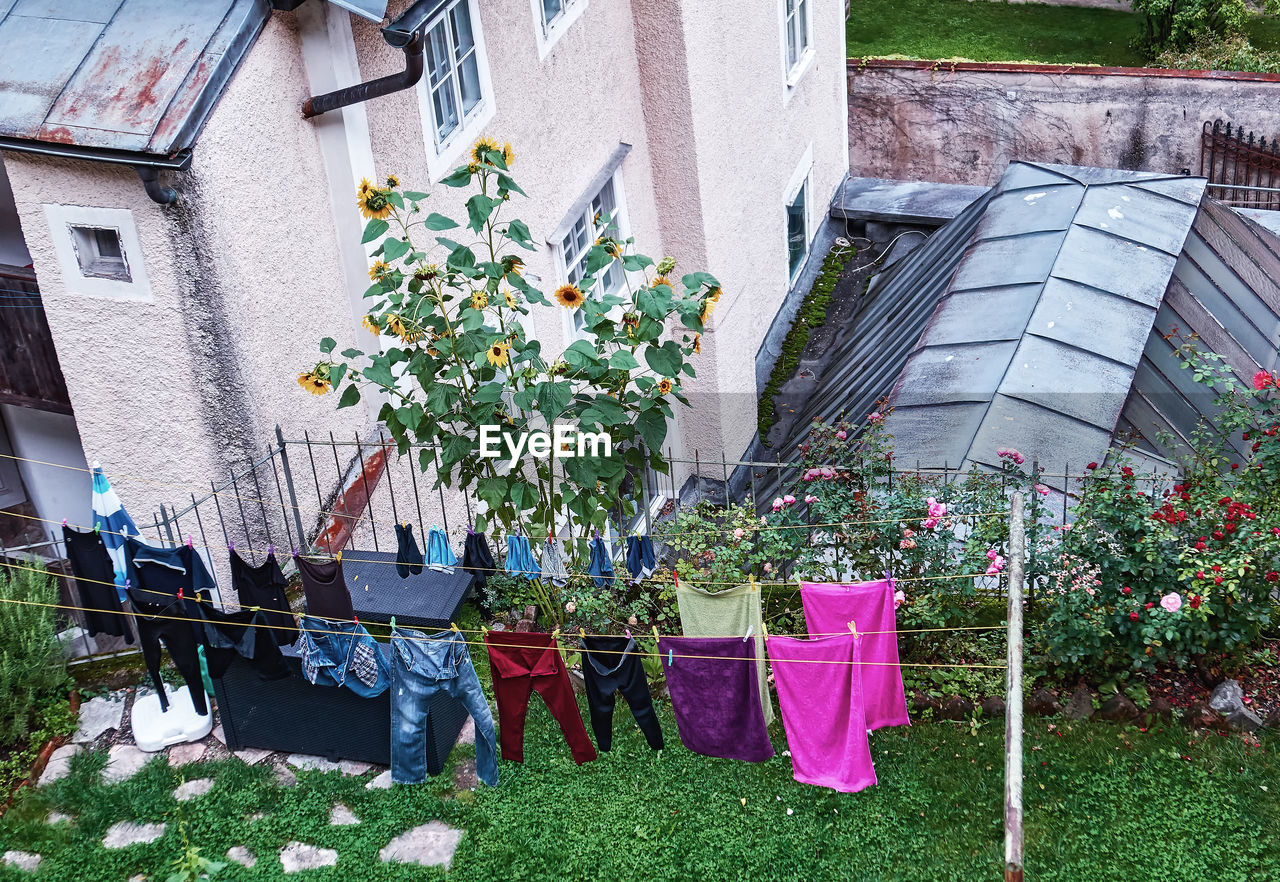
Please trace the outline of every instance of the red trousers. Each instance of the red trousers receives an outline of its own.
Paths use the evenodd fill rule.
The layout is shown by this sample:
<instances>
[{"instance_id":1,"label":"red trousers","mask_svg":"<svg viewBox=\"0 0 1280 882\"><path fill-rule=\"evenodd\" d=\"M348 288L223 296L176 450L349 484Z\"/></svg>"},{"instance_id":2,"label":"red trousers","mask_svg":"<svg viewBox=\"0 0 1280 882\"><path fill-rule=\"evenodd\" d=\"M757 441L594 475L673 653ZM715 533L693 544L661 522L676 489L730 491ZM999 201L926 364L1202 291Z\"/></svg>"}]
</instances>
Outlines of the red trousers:
<instances>
[{"instance_id":1,"label":"red trousers","mask_svg":"<svg viewBox=\"0 0 1280 882\"><path fill-rule=\"evenodd\" d=\"M597 755L585 729L562 656L551 635L543 633L490 632L484 637L489 654L493 685L498 708L500 742L502 758L523 763L523 734L530 696L534 690L540 695L559 724L575 760L579 765L596 759Z\"/></svg>"}]
</instances>

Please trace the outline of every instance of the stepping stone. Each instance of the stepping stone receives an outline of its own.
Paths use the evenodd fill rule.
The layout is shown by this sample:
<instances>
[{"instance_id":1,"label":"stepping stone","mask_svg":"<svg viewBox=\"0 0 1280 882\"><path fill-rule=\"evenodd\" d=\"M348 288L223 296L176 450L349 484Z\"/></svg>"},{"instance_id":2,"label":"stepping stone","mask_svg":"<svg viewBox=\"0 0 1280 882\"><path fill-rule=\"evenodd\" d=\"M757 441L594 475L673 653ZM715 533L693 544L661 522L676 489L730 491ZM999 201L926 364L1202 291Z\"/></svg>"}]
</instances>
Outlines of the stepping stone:
<instances>
[{"instance_id":1,"label":"stepping stone","mask_svg":"<svg viewBox=\"0 0 1280 882\"><path fill-rule=\"evenodd\" d=\"M173 791L174 799L178 801L186 801L206 794L214 785L214 780L209 778L203 778L185 782Z\"/></svg>"},{"instance_id":2,"label":"stepping stone","mask_svg":"<svg viewBox=\"0 0 1280 882\"><path fill-rule=\"evenodd\" d=\"M341 803L334 805L331 811L329 823L334 826L341 826L356 825L360 823L359 819L352 811L349 807Z\"/></svg>"},{"instance_id":3,"label":"stepping stone","mask_svg":"<svg viewBox=\"0 0 1280 882\"><path fill-rule=\"evenodd\" d=\"M337 764L344 775L353 776L362 775L372 769L373 765L370 763L348 760L342 760Z\"/></svg>"},{"instance_id":4,"label":"stepping stone","mask_svg":"<svg viewBox=\"0 0 1280 882\"><path fill-rule=\"evenodd\" d=\"M180 767L199 761L204 757L207 749L205 744L198 742L191 742L173 746L168 752L168 759L171 766Z\"/></svg>"},{"instance_id":5,"label":"stepping stone","mask_svg":"<svg viewBox=\"0 0 1280 882\"><path fill-rule=\"evenodd\" d=\"M233 754L236 757L248 765L254 765L271 755L272 751L258 748L246 748Z\"/></svg>"},{"instance_id":6,"label":"stepping stone","mask_svg":"<svg viewBox=\"0 0 1280 882\"><path fill-rule=\"evenodd\" d=\"M164 823L156 824L149 823L143 824L125 821L115 823L108 829L102 843L104 848L111 849L119 849L133 845L154 842L164 834L166 826Z\"/></svg>"},{"instance_id":7,"label":"stepping stone","mask_svg":"<svg viewBox=\"0 0 1280 882\"><path fill-rule=\"evenodd\" d=\"M253 815L248 816L247 820L252 823L261 820L265 817L265 813L260 811L252 814Z\"/></svg>"},{"instance_id":8,"label":"stepping stone","mask_svg":"<svg viewBox=\"0 0 1280 882\"><path fill-rule=\"evenodd\" d=\"M52 754L38 782L40 786L50 784L67 776L70 770L71 758L83 750L83 746L76 744L69 744L58 748Z\"/></svg>"},{"instance_id":9,"label":"stepping stone","mask_svg":"<svg viewBox=\"0 0 1280 882\"><path fill-rule=\"evenodd\" d=\"M53 811L46 817L46 823L50 825L66 822L72 820L71 816L57 811Z\"/></svg>"},{"instance_id":10,"label":"stepping stone","mask_svg":"<svg viewBox=\"0 0 1280 882\"><path fill-rule=\"evenodd\" d=\"M121 728L125 706L125 697L123 693L113 693L107 696L97 696L82 704L79 713L79 728L71 740L75 743L87 743L95 740L108 730Z\"/></svg>"},{"instance_id":11,"label":"stepping stone","mask_svg":"<svg viewBox=\"0 0 1280 882\"><path fill-rule=\"evenodd\" d=\"M275 767L274 773L278 786L289 787L297 784L297 778L293 771L286 765L280 765Z\"/></svg>"},{"instance_id":12,"label":"stepping stone","mask_svg":"<svg viewBox=\"0 0 1280 882\"><path fill-rule=\"evenodd\" d=\"M340 764L315 755L292 754L286 760L287 764L301 770L315 770L324 772L335 771L341 768Z\"/></svg>"},{"instance_id":13,"label":"stepping stone","mask_svg":"<svg viewBox=\"0 0 1280 882\"><path fill-rule=\"evenodd\" d=\"M468 716L458 736L456 743L460 745L475 744L475 730L473 717Z\"/></svg>"},{"instance_id":14,"label":"stepping stone","mask_svg":"<svg viewBox=\"0 0 1280 882\"><path fill-rule=\"evenodd\" d=\"M21 851L11 850L5 852L3 856L3 862L8 865L13 866L28 872L35 872L38 868L42 860L42 856L38 854Z\"/></svg>"},{"instance_id":15,"label":"stepping stone","mask_svg":"<svg viewBox=\"0 0 1280 882\"><path fill-rule=\"evenodd\" d=\"M108 762L102 773L104 783L117 783L127 780L137 773L155 754L148 753L133 745L120 744L110 748Z\"/></svg>"},{"instance_id":16,"label":"stepping stone","mask_svg":"<svg viewBox=\"0 0 1280 882\"><path fill-rule=\"evenodd\" d=\"M252 868L256 865L257 859L255 854L245 846L234 846L227 851L226 856L228 860L239 864L247 868Z\"/></svg>"},{"instance_id":17,"label":"stepping stone","mask_svg":"<svg viewBox=\"0 0 1280 882\"><path fill-rule=\"evenodd\" d=\"M366 789L381 789L386 790L391 788L393 782L391 772L389 768L371 780L365 785Z\"/></svg>"},{"instance_id":18,"label":"stepping stone","mask_svg":"<svg viewBox=\"0 0 1280 882\"><path fill-rule=\"evenodd\" d=\"M285 873L292 873L304 870L336 865L339 853L333 849L327 849L296 841L292 841L284 847L279 856Z\"/></svg>"},{"instance_id":19,"label":"stepping stone","mask_svg":"<svg viewBox=\"0 0 1280 882\"><path fill-rule=\"evenodd\" d=\"M438 866L449 867L454 853L463 835L463 831L452 828L440 821L432 821L407 831L391 840L379 853L380 859L385 862L415 863L424 866Z\"/></svg>"},{"instance_id":20,"label":"stepping stone","mask_svg":"<svg viewBox=\"0 0 1280 882\"><path fill-rule=\"evenodd\" d=\"M221 722L212 728L211 733L216 740L225 746L226 742L223 726L222 726Z\"/></svg>"}]
</instances>

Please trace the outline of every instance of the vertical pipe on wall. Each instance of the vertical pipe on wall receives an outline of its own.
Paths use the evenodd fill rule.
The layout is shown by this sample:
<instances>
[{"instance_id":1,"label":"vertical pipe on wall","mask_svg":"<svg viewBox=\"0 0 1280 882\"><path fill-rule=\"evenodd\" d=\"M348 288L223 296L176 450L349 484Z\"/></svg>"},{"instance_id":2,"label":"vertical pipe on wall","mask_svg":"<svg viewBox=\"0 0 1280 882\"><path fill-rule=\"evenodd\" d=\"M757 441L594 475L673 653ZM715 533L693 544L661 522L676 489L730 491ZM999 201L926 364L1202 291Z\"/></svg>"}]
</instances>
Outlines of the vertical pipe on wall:
<instances>
[{"instance_id":1,"label":"vertical pipe on wall","mask_svg":"<svg viewBox=\"0 0 1280 882\"><path fill-rule=\"evenodd\" d=\"M1005 765L1005 882L1023 882L1022 734L1023 714L1022 664L1023 648L1022 605L1024 571L1025 539L1023 517L1024 500L1021 492L1014 492L1011 503L1008 585L1006 706Z\"/></svg>"}]
</instances>

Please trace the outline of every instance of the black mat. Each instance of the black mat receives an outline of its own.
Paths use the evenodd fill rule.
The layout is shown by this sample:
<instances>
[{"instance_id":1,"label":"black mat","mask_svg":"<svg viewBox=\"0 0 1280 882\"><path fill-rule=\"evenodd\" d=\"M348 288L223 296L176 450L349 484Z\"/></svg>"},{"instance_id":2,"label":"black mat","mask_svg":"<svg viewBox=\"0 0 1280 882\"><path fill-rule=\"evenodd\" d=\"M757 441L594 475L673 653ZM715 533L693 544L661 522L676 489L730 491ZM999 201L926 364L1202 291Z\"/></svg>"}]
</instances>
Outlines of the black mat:
<instances>
[{"instance_id":1,"label":"black mat","mask_svg":"<svg viewBox=\"0 0 1280 882\"><path fill-rule=\"evenodd\" d=\"M422 573L402 578L395 572L395 553L352 550L343 553L342 566L350 592L353 609L360 619L387 624L394 615L398 624L409 627L445 629L456 620L462 606L470 592L474 576L458 567L452 574L424 568Z\"/></svg>"}]
</instances>

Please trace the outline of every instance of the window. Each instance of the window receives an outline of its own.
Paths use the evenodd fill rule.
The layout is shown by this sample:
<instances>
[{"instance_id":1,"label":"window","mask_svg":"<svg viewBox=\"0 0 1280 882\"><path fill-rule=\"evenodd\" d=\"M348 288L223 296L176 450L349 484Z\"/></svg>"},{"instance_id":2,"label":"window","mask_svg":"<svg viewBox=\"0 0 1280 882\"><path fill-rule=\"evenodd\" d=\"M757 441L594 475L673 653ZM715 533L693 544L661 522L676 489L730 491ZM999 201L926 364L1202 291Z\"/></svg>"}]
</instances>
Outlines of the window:
<instances>
[{"instance_id":1,"label":"window","mask_svg":"<svg viewBox=\"0 0 1280 882\"><path fill-rule=\"evenodd\" d=\"M784 28L786 37L787 54L786 61L788 73L793 71L802 61L810 43L809 35L808 6L809 0L784 0L785 8Z\"/></svg>"},{"instance_id":2,"label":"window","mask_svg":"<svg viewBox=\"0 0 1280 882\"><path fill-rule=\"evenodd\" d=\"M56 255L63 285L66 293L148 301L152 297L136 225L131 210L121 209L45 204L43 208L49 225L49 237Z\"/></svg>"},{"instance_id":3,"label":"window","mask_svg":"<svg viewBox=\"0 0 1280 882\"><path fill-rule=\"evenodd\" d=\"M452 0L426 28L424 52L425 74L420 89L423 122L428 144L428 172L432 180L437 180L450 170L453 162L493 115L494 106L476 0Z\"/></svg>"},{"instance_id":4,"label":"window","mask_svg":"<svg viewBox=\"0 0 1280 882\"><path fill-rule=\"evenodd\" d=\"M582 13L587 5L587 0L531 0L534 19L537 26L537 41L540 60L545 58L561 35L567 30Z\"/></svg>"},{"instance_id":5,"label":"window","mask_svg":"<svg viewBox=\"0 0 1280 882\"><path fill-rule=\"evenodd\" d=\"M131 278L121 244L119 231L115 229L81 226L70 226L70 233L78 265L83 276L87 278L99 278L130 282Z\"/></svg>"},{"instance_id":6,"label":"window","mask_svg":"<svg viewBox=\"0 0 1280 882\"><path fill-rule=\"evenodd\" d=\"M807 255L809 241L807 223L806 204L808 181L804 180L793 199L786 205L787 233L787 241L789 257L789 276L794 279L804 262Z\"/></svg>"},{"instance_id":7,"label":"window","mask_svg":"<svg viewBox=\"0 0 1280 882\"><path fill-rule=\"evenodd\" d=\"M605 235L623 238L625 223L618 199L615 178L611 176L589 201L586 209L574 221L572 226L559 243L568 281L579 286L586 273L586 266L589 250L598 238ZM619 262L614 261L601 273L597 274L595 283L587 293L597 299L620 290L624 284L623 270ZM574 333L582 331L584 320L581 309L572 312Z\"/></svg>"}]
</instances>

